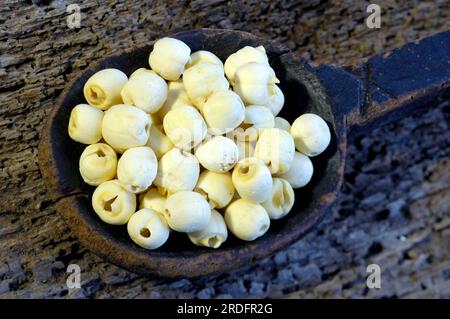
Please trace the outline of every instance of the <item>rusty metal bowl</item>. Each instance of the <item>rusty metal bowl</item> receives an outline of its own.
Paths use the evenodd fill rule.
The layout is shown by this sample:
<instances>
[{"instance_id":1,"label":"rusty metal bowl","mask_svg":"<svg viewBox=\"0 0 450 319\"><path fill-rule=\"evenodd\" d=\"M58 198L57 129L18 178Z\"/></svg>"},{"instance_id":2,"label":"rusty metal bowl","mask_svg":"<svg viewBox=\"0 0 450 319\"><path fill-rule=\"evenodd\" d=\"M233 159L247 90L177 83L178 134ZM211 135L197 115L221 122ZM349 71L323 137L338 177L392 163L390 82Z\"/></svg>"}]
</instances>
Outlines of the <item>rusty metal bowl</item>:
<instances>
[{"instance_id":1,"label":"rusty metal bowl","mask_svg":"<svg viewBox=\"0 0 450 319\"><path fill-rule=\"evenodd\" d=\"M172 233L168 242L158 250L150 251L140 248L130 240L125 227L108 225L100 220L91 207L91 198L94 188L84 183L79 173L78 160L85 146L70 139L67 132L70 111L76 104L84 103L83 85L92 74L104 68L117 68L129 75L138 68L147 66L151 45L105 58L89 68L68 84L56 103L42 132L39 148L39 164L50 198L56 209L64 218L73 232L88 249L115 264L141 274L171 277L195 277L224 272L250 264L295 242L325 216L338 193L343 175L348 132L360 133L387 118L393 119L430 101L436 102L448 95L449 70L416 88L408 81L401 82L404 86L399 92L380 86L384 79L390 80L390 63L406 52L404 48L388 57L376 57L367 63L349 70L343 70L328 66L310 67L300 56L290 53L286 47L269 40L265 40L248 33L228 30L201 29L172 35L188 44L193 52L203 49L213 52L224 61L229 55L246 45L256 46L262 45L266 48L270 62L281 82L280 86L285 95L286 101L281 115L291 122L306 111L318 114L327 121L332 133L332 141L326 152L313 159L315 171L312 181L306 187L295 190L296 202L290 214L281 220L273 221L267 234L253 242L243 242L230 235L229 239L220 249L214 250L193 246L185 234ZM443 33L438 41L450 42L449 33ZM425 69L430 66L420 62L416 67ZM411 48L421 49L420 44ZM375 83L378 74L381 78ZM370 75L366 72L370 66Z\"/></svg>"}]
</instances>

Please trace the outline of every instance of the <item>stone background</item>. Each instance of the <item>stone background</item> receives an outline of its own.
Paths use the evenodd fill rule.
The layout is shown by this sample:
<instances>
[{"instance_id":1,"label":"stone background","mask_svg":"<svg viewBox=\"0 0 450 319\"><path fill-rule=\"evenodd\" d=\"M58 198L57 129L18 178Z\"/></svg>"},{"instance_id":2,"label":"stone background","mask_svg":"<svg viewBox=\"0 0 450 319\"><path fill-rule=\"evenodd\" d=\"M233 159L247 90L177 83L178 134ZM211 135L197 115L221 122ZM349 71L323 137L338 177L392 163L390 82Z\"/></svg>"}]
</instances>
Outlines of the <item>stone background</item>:
<instances>
[{"instance_id":1,"label":"stone background","mask_svg":"<svg viewBox=\"0 0 450 319\"><path fill-rule=\"evenodd\" d=\"M331 63L342 66L359 63L368 57L450 28L450 4L447 0L425 1L382 1L382 25L380 30L370 30L365 25L365 1L203 1L60 1L7 1L0 4L0 298L116 298L271 297L306 298L329 297L450 297L450 154L449 103L444 104L377 130L352 142L346 169L345 180L339 200L325 220L300 241L271 257L238 271L197 280L168 280L157 278L144 278L105 262L84 248L71 233L48 199L37 163L37 147L43 122L66 83L93 62L114 52L129 48L177 31L203 27L240 29L279 41L300 52L313 63ZM67 290L65 269L69 263L80 264L82 271L82 289ZM366 265L377 262L382 268L382 289L366 289ZM71 30L66 25L66 5L78 2L82 10L81 29Z\"/></svg>"}]
</instances>

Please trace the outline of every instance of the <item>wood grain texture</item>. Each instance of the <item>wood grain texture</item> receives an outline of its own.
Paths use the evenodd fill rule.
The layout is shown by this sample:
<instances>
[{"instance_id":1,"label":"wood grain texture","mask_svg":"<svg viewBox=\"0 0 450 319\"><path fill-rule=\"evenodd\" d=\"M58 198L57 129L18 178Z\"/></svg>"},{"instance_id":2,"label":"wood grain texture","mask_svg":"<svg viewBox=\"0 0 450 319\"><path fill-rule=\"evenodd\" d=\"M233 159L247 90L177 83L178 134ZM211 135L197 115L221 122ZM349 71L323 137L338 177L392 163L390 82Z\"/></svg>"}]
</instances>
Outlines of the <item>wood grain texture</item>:
<instances>
[{"instance_id":1,"label":"wood grain texture","mask_svg":"<svg viewBox=\"0 0 450 319\"><path fill-rule=\"evenodd\" d=\"M143 278L104 262L80 245L54 209L55 200L46 192L37 163L37 146L43 122L67 81L100 58L174 32L201 27L213 27L239 29L281 42L316 63L333 63L340 66L356 64L375 54L450 28L448 1L410 1L406 4L394 1L384 4L381 30L369 30L365 25L365 5L355 1L342 1L338 6L320 1L295 2L245 1L156 1L148 4L138 1L79 2L82 9L81 29L71 30L66 26L66 1L3 1L0 5L0 98L2 102L0 113L0 297L68 297L72 298L95 297L101 298L118 297L266 297L450 297L450 203L449 156L450 152L449 105L445 104L370 133L351 144L344 185L339 202L328 217L309 235L289 248L246 269L219 276L192 281L186 280L169 281L156 278ZM382 267L382 290L368 290L365 285L365 266L374 261ZM67 290L65 269L69 263L78 263L82 270L82 289Z\"/></svg>"}]
</instances>

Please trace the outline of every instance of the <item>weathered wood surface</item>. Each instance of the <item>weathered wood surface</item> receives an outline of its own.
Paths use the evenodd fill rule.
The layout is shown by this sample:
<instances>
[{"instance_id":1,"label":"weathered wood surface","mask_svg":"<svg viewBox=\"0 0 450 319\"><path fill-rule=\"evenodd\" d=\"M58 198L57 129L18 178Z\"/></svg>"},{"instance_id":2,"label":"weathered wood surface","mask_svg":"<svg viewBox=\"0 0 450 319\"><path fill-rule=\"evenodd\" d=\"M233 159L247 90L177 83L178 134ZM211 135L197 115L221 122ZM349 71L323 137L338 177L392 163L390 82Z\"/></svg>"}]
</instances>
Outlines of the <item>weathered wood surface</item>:
<instances>
[{"instance_id":1,"label":"weathered wood surface","mask_svg":"<svg viewBox=\"0 0 450 319\"><path fill-rule=\"evenodd\" d=\"M342 1L338 6L317 1L271 3L262 1L231 2L221 1L163 1L146 4L136 1L79 2L82 9L81 29L71 31L66 24L66 1L3 1L0 6L0 147L0 297L68 297L72 298L93 297L201 297L450 297L450 183L449 172L450 136L448 103L372 132L354 141L350 148L345 180L340 199L326 219L312 232L296 244L248 268L219 276L191 281L186 280L170 281L158 278L143 278L105 262L81 246L71 233L48 199L37 164L37 146L43 121L66 82L97 59L119 50L141 45L149 40L178 31L200 27L218 27L244 30L282 42L316 63L355 64L375 54L450 28L450 9L447 1L410 1L406 4L391 1L383 5L382 25L380 30L370 30L364 25L365 5L357 1ZM382 288L369 290L365 286L366 265L377 262L382 268ZM80 265L82 272L82 289L67 290L65 268L72 263Z\"/></svg>"}]
</instances>

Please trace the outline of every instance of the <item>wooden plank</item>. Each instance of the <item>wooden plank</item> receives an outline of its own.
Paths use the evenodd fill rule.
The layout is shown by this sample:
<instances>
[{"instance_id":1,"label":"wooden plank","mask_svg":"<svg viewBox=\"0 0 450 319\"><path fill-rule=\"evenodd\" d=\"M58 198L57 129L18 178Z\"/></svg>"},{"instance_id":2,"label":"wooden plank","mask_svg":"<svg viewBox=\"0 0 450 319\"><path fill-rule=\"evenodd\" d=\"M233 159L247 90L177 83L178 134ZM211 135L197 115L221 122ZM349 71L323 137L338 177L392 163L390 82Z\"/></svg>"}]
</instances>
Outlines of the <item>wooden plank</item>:
<instances>
[{"instance_id":1,"label":"wooden plank","mask_svg":"<svg viewBox=\"0 0 450 319\"><path fill-rule=\"evenodd\" d=\"M340 201L326 220L303 240L283 251L246 269L221 276L194 281L183 280L169 281L153 278L142 278L104 262L80 245L54 210L37 165L37 146L43 122L65 83L101 57L135 46L139 46L166 34L197 27L225 27L247 31L279 41L317 64L356 65L371 56L450 28L448 16L448 1L441 0L413 3L394 2L386 7L380 30L368 30L364 23L366 11L354 1L346 0L338 5L315 1L302 3L285 1L275 4L271 1L232 2L226 5L210 4L206 1L184 2L180 5L178 1L107 1L99 5L81 4L82 13L81 28L73 31L66 26L66 5L72 1L35 1L31 5L12 1L0 3L0 101L0 270L0 297L100 297L208 297L217 296L248 297L281 296L304 297L449 297L450 267L449 246L450 240L448 198L449 184L446 173L448 168L449 145L448 106L443 105L425 113L375 131L358 139L351 145L345 181ZM383 269L382 290L365 289L365 268L368 262L379 262ZM69 263L77 263L82 269L82 289L69 291L65 283L67 276L65 269Z\"/></svg>"}]
</instances>

